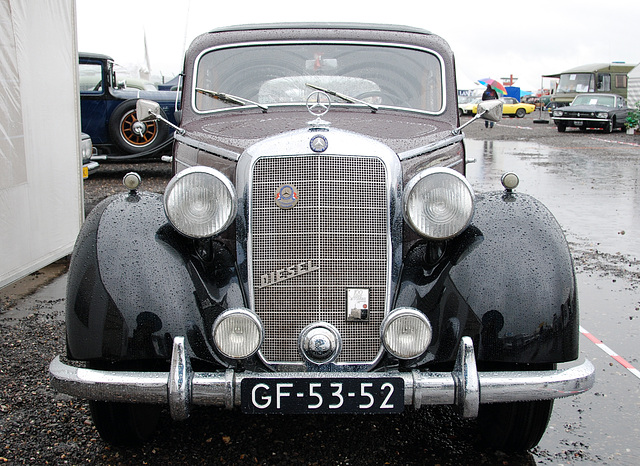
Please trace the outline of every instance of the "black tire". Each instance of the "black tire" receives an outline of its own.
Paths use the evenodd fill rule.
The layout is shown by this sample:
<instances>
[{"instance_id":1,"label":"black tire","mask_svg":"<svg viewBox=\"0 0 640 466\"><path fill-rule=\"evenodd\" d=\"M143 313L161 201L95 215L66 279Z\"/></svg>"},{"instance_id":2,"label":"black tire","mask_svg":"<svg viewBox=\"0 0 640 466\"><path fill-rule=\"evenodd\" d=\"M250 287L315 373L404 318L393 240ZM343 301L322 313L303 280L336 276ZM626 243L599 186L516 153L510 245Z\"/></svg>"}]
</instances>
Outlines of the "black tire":
<instances>
[{"instance_id":1,"label":"black tire","mask_svg":"<svg viewBox=\"0 0 640 466\"><path fill-rule=\"evenodd\" d=\"M605 133L612 133L615 127L615 117L605 125L604 130Z\"/></svg>"},{"instance_id":2,"label":"black tire","mask_svg":"<svg viewBox=\"0 0 640 466\"><path fill-rule=\"evenodd\" d=\"M152 436L158 425L163 405L157 404L129 403L123 402L90 401L89 406L92 419L95 426L102 439L108 443L119 446L132 446L142 444ZM93 369L112 370L139 370L142 365L148 370L162 370L166 368L159 362L157 366L148 362L144 364L133 362L115 364L88 362L86 366Z\"/></svg>"},{"instance_id":3,"label":"black tire","mask_svg":"<svg viewBox=\"0 0 640 466\"><path fill-rule=\"evenodd\" d=\"M123 154L135 154L148 151L152 154L153 150L167 140L168 134L168 128L166 124L158 121L141 123L136 119L136 99L131 99L123 102L112 112L109 122L109 132L112 143L119 148ZM138 128L143 129L140 135L134 130Z\"/></svg>"},{"instance_id":4,"label":"black tire","mask_svg":"<svg viewBox=\"0 0 640 466\"><path fill-rule=\"evenodd\" d=\"M160 405L139 404L115 402L90 401L90 410L93 422L101 437L105 442L115 445L127 446L138 445L149 439L155 431L159 421L161 409Z\"/></svg>"},{"instance_id":5,"label":"black tire","mask_svg":"<svg viewBox=\"0 0 640 466\"><path fill-rule=\"evenodd\" d=\"M519 118L524 118L526 114L526 110L522 108L518 108L516 111L516 117Z\"/></svg>"},{"instance_id":6,"label":"black tire","mask_svg":"<svg viewBox=\"0 0 640 466\"><path fill-rule=\"evenodd\" d=\"M562 133L566 131L566 125L558 122L557 127L558 132L562 132Z\"/></svg>"},{"instance_id":7,"label":"black tire","mask_svg":"<svg viewBox=\"0 0 640 466\"><path fill-rule=\"evenodd\" d=\"M478 421L478 425L484 444L496 449L506 451L525 451L535 447L543 436L550 418L553 407L553 400L539 400L535 401L486 404L480 406Z\"/></svg>"}]
</instances>

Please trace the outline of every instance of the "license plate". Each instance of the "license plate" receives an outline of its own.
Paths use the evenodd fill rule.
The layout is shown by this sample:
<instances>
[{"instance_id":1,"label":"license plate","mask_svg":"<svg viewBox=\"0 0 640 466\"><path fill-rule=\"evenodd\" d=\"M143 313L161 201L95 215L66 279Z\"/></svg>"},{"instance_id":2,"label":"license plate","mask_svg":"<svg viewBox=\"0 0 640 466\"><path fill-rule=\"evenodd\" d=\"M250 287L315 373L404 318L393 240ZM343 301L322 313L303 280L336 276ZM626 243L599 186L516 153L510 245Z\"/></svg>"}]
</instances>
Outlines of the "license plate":
<instances>
[{"instance_id":1,"label":"license plate","mask_svg":"<svg viewBox=\"0 0 640 466\"><path fill-rule=\"evenodd\" d=\"M273 379L255 378L244 379L241 384L241 407L243 412L248 414L265 413L289 413L294 414L317 413L398 413L404 409L404 384L401 378L390 377L371 379L343 378L332 378L328 379L316 378Z\"/></svg>"},{"instance_id":2,"label":"license plate","mask_svg":"<svg viewBox=\"0 0 640 466\"><path fill-rule=\"evenodd\" d=\"M583 121L574 121L574 125L577 126L581 126L583 125Z\"/></svg>"}]
</instances>

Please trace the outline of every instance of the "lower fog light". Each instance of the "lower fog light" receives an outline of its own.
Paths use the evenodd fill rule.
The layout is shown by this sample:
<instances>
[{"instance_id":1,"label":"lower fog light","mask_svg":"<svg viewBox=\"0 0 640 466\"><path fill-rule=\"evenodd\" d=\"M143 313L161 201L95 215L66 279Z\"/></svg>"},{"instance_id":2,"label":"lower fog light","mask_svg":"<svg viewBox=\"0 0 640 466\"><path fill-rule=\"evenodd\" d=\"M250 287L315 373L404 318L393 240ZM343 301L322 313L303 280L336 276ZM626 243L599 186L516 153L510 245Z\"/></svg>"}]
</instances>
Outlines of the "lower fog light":
<instances>
[{"instance_id":1,"label":"lower fog light","mask_svg":"<svg viewBox=\"0 0 640 466\"><path fill-rule=\"evenodd\" d=\"M399 308L392 311L382 322L381 333L383 343L387 351L399 359L411 359L419 356L427 350L432 338L432 328L428 319L420 312L415 309L409 308Z\"/></svg>"},{"instance_id":2,"label":"lower fog light","mask_svg":"<svg viewBox=\"0 0 640 466\"><path fill-rule=\"evenodd\" d=\"M254 354L260 347L264 338L264 332L263 327L258 317L253 313L246 309L232 309L224 312L217 318L213 326L213 336L214 342L217 348L224 356L234 359L244 359Z\"/></svg>"}]
</instances>

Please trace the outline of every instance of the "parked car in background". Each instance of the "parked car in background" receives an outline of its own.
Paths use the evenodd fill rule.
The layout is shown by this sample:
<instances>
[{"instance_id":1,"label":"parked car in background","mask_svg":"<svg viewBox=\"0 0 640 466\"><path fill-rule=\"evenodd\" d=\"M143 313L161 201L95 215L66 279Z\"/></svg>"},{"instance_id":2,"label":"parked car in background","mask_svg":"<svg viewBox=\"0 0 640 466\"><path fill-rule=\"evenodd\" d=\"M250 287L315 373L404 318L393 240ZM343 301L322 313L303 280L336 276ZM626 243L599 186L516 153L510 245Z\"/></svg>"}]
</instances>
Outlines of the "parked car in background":
<instances>
[{"instance_id":1,"label":"parked car in background","mask_svg":"<svg viewBox=\"0 0 640 466\"><path fill-rule=\"evenodd\" d=\"M562 106L559 102L553 101L551 102L549 102L544 108L545 111L549 113L550 116L552 116L554 110Z\"/></svg>"},{"instance_id":2,"label":"parked car in background","mask_svg":"<svg viewBox=\"0 0 640 466\"><path fill-rule=\"evenodd\" d=\"M128 173L123 192L107 198L87 217L75 247L68 274L65 324L68 361L57 357L50 365L53 386L65 393L89 399L93 422L105 442L120 443L142 441L153 432L164 404L174 420L184 420L198 404L234 409L250 414L388 414L438 404L455 405L463 417L478 417L479 435L493 448L523 450L535 446L545 431L555 398L579 394L593 386L594 366L588 361L555 367L578 358L579 324L576 279L570 252L561 227L540 201L515 190L519 179L511 172L496 181L496 190L476 196L465 175L465 148L458 114L454 56L445 40L422 29L368 24L303 24L237 26L214 30L195 39L185 54L181 127L174 133L173 176L163 195L138 190L139 177ZM157 102L138 100L139 122L157 121L163 112ZM502 101L479 102L476 117L498 122L502 113Z\"/></svg>"},{"instance_id":3,"label":"parked car in background","mask_svg":"<svg viewBox=\"0 0 640 466\"><path fill-rule=\"evenodd\" d=\"M478 103L480 103L482 99L480 98L476 98L464 103L460 103L458 104L459 114L460 116L467 115L472 115L475 113L474 110L475 108L477 112L477 107Z\"/></svg>"},{"instance_id":4,"label":"parked car in background","mask_svg":"<svg viewBox=\"0 0 640 466\"><path fill-rule=\"evenodd\" d=\"M527 114L531 113L535 110L536 106L534 104L524 103L519 102L518 100L512 97L503 97L501 99L503 103L503 116L506 115L512 118L515 117L519 118L523 118Z\"/></svg>"},{"instance_id":5,"label":"parked car in background","mask_svg":"<svg viewBox=\"0 0 640 466\"><path fill-rule=\"evenodd\" d=\"M92 160L92 157L98 153L94 149L91 138L87 133L81 133L80 138L80 146L82 162L82 173L83 179L86 178L97 170L99 166L98 162Z\"/></svg>"},{"instance_id":6,"label":"parked car in background","mask_svg":"<svg viewBox=\"0 0 640 466\"><path fill-rule=\"evenodd\" d=\"M524 103L519 102L518 100L512 97L503 97L499 99L503 104L503 116L515 117L522 118L526 115L534 111L536 107L532 104ZM477 113L477 104L471 106L471 111L473 114Z\"/></svg>"},{"instance_id":7,"label":"parked car in background","mask_svg":"<svg viewBox=\"0 0 640 466\"><path fill-rule=\"evenodd\" d=\"M585 132L589 128L598 128L610 133L614 130L624 128L624 124L630 110L627 104L626 99L616 94L603 94L589 93L576 96L570 105L557 108L552 112L552 118L559 132L563 132L569 127L575 127Z\"/></svg>"},{"instance_id":8,"label":"parked car in background","mask_svg":"<svg viewBox=\"0 0 640 466\"><path fill-rule=\"evenodd\" d=\"M137 88L146 86L138 80L130 80L135 88L126 88L126 82L118 83L113 59L106 55L91 53L79 53L79 79L81 110L81 121L82 131L89 134L99 154L114 157L151 156L166 148L170 151L173 130L167 124L155 122L138 122L135 113L136 101L141 98L152 99L160 104L163 115L172 123L176 123L175 112L179 95L176 91L159 91L152 85L152 90L145 90Z\"/></svg>"}]
</instances>

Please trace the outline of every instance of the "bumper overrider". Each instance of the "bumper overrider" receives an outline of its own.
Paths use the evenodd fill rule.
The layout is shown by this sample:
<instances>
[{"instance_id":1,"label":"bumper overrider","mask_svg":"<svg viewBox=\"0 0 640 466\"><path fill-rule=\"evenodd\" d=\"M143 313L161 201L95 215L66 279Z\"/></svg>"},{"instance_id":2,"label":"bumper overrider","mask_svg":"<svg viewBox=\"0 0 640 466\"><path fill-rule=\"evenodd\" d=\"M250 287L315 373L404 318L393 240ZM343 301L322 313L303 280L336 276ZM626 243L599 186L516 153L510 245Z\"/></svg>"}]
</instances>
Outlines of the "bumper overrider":
<instances>
[{"instance_id":1,"label":"bumper overrider","mask_svg":"<svg viewBox=\"0 0 640 466\"><path fill-rule=\"evenodd\" d=\"M388 380L394 380L400 391L400 400L417 408L426 405L457 405L464 417L476 417L481 403L509 402L532 400L547 400L580 394L590 389L595 382L595 368L588 359L580 365L559 370L506 372L478 372L471 337L462 337L453 372L428 372L416 370L409 372L392 371L363 373L343 372L237 372L229 369L224 372L193 372L187 353L184 337L175 337L169 372L138 372L94 370L67 365L58 356L51 362L49 370L53 387L61 392L84 399L102 401L168 404L173 420L183 420L189 417L190 405L208 405L230 409L247 404L244 398L267 388L266 380L278 387L275 396L279 408L281 399L301 397L302 393L295 394L294 384L287 381L308 381L310 386L321 386L316 381L342 388L342 383L359 382L361 386L390 386ZM339 407L342 403L335 403L323 412L342 411ZM261 401L271 398L263 397L254 412L258 412L268 404ZM342 400L355 395L347 390L338 397ZM251 383L254 389L249 392L243 388L243 381ZM321 397L312 391L315 398Z\"/></svg>"}]
</instances>

